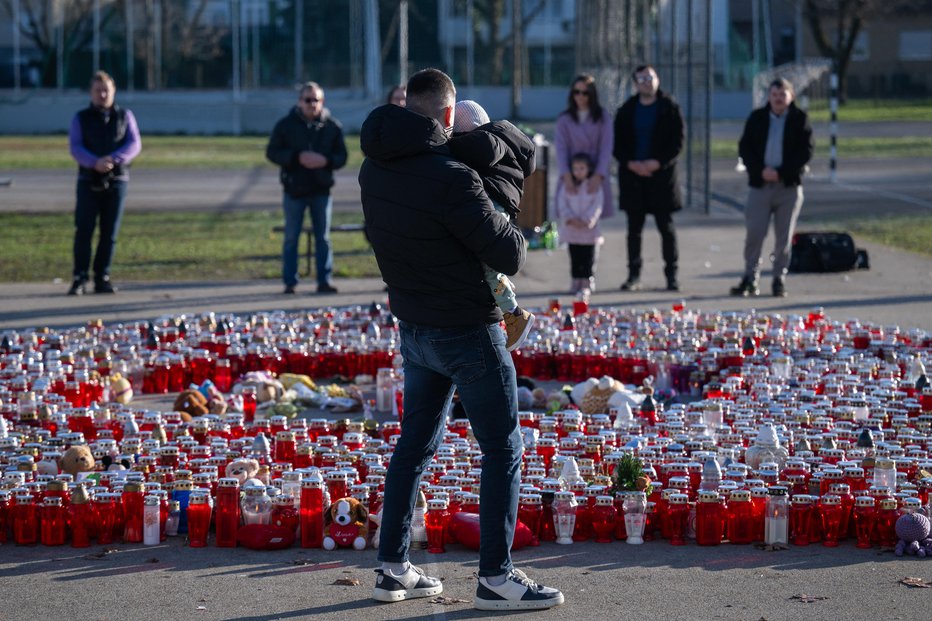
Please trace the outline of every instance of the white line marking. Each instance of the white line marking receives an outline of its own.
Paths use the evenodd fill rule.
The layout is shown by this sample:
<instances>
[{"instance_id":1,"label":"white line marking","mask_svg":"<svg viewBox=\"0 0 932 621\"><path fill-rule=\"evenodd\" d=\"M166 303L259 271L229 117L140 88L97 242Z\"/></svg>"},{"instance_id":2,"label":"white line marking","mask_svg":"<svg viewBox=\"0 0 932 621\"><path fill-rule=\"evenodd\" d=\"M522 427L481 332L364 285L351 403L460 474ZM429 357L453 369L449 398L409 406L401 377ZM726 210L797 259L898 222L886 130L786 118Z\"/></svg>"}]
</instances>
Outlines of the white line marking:
<instances>
[{"instance_id":1,"label":"white line marking","mask_svg":"<svg viewBox=\"0 0 932 621\"><path fill-rule=\"evenodd\" d=\"M928 209L932 209L932 202L910 196L896 192L878 189L841 182L836 182L837 186L847 189L872 194L901 201Z\"/></svg>"}]
</instances>

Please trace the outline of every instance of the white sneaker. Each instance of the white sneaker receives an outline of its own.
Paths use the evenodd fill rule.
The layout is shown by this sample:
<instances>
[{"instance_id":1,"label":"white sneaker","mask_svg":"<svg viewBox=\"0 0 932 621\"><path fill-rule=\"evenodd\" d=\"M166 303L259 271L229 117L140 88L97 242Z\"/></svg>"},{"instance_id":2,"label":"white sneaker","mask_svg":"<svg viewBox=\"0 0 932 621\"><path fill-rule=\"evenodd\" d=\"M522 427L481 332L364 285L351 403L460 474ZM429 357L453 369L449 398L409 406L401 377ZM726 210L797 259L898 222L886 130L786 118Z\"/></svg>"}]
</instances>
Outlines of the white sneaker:
<instances>
[{"instance_id":1,"label":"white sneaker","mask_svg":"<svg viewBox=\"0 0 932 621\"><path fill-rule=\"evenodd\" d=\"M443 590L442 582L438 579L428 576L419 568L412 565L402 575L396 575L387 570L375 570L378 575L372 597L376 600L382 602L396 602L410 599L428 597L441 594Z\"/></svg>"},{"instance_id":2,"label":"white sneaker","mask_svg":"<svg viewBox=\"0 0 932 621\"><path fill-rule=\"evenodd\" d=\"M562 604L564 600L564 596L559 590L538 584L529 579L522 571L513 568L508 574L504 583L499 586L491 586L484 577L480 577L473 605L480 610L520 610L547 609Z\"/></svg>"}]
</instances>

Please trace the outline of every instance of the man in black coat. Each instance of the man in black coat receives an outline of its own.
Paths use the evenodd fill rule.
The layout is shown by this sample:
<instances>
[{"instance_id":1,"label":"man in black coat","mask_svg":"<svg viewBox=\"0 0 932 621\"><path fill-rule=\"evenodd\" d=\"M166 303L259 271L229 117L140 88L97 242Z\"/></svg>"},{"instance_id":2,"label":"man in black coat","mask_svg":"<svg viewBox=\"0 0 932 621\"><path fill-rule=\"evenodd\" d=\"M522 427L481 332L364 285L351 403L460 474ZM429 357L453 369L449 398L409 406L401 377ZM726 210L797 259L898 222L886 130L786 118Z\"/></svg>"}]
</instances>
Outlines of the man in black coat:
<instances>
[{"instance_id":1,"label":"man in black coat","mask_svg":"<svg viewBox=\"0 0 932 621\"><path fill-rule=\"evenodd\" d=\"M738 296L758 295L762 248L771 218L774 223L775 243L774 247L772 293L776 297L786 297L785 277L789 263L793 231L803 203L802 176L813 152L812 130L806 113L795 106L793 86L783 78L772 81L768 93L768 104L751 112L739 142L739 154L746 168L750 187L747 207L745 211L746 237L744 250L745 270L741 282L730 290L731 295Z\"/></svg>"},{"instance_id":2,"label":"man in black coat","mask_svg":"<svg viewBox=\"0 0 932 621\"><path fill-rule=\"evenodd\" d=\"M366 230L389 293L391 310L398 318L404 369L404 422L390 461L385 484L378 557L381 562L372 598L386 603L441 594L443 583L410 564L408 558L412 517L421 473L433 457L445 432L445 416L455 387L483 453L481 482L479 582L473 604L480 609L517 609L548 608L564 602L561 592L536 584L513 567L510 552L515 530L523 444L518 424L516 373L499 323L502 316L483 277L482 263L509 276L518 271L526 259L525 242L518 228L495 211L476 172L452 157L447 143L454 120L455 90L450 77L434 68L414 73L407 85L407 108L387 104L372 111L361 128L360 141L365 158L359 176Z\"/></svg>"},{"instance_id":3,"label":"man in black coat","mask_svg":"<svg viewBox=\"0 0 932 621\"><path fill-rule=\"evenodd\" d=\"M305 210L309 209L314 234L317 287L317 293L337 293L330 280L333 267L333 259L330 241L330 224L332 212L330 189L334 183L333 171L345 166L347 155L341 125L324 106L324 92L316 82L308 82L301 89L297 104L286 116L277 122L270 137L266 153L267 159L281 167L280 178L283 187L284 233L282 275L286 294L294 294L298 281L298 246L303 226Z\"/></svg>"},{"instance_id":4,"label":"man in black coat","mask_svg":"<svg viewBox=\"0 0 932 621\"><path fill-rule=\"evenodd\" d=\"M683 146L685 126L679 106L669 95L659 89L659 79L654 68L648 64L636 68L632 75L637 92L618 109L614 124L614 156L619 164L619 191L620 209L627 213L628 225L627 243L628 259L628 277L621 287L622 291L635 291L641 289L641 258L642 232L647 215L652 214L661 237L667 290L678 291L678 250L672 215L683 207L677 172L677 162Z\"/></svg>"}]
</instances>

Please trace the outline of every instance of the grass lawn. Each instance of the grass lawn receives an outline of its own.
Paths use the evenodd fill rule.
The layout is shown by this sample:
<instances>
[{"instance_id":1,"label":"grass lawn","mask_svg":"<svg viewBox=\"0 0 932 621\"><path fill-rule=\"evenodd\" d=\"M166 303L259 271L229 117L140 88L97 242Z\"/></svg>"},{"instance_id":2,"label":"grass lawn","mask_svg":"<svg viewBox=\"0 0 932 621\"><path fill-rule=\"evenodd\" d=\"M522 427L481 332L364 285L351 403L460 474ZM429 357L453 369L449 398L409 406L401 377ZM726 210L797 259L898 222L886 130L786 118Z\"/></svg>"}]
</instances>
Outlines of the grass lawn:
<instances>
[{"instance_id":1,"label":"grass lawn","mask_svg":"<svg viewBox=\"0 0 932 621\"><path fill-rule=\"evenodd\" d=\"M274 166L264 158L267 137L253 136L143 136L143 151L134 163L135 168L248 169L258 166ZM73 169L75 165L68 152L67 137L62 135L47 136L0 136L0 170L35 169ZM932 135L870 138L841 138L839 142L839 157L932 157ZM713 140L711 157L731 159L737 157L737 142L732 140ZM359 146L358 135L346 135L346 142L349 155L347 169L358 168L363 159ZM828 157L829 145L826 140L816 142L816 154L820 157Z\"/></svg>"},{"instance_id":2,"label":"grass lawn","mask_svg":"<svg viewBox=\"0 0 932 621\"><path fill-rule=\"evenodd\" d=\"M898 217L861 218L846 219L842 222L826 223L827 227L839 224L856 236L861 236L885 245L917 253L932 258L932 219L927 216L900 216Z\"/></svg>"},{"instance_id":3,"label":"grass lawn","mask_svg":"<svg viewBox=\"0 0 932 621\"><path fill-rule=\"evenodd\" d=\"M932 121L932 100L886 100L854 99L839 107L838 116L839 120L845 122L917 121ZM830 119L829 102L824 100L813 101L809 109L811 120L826 122Z\"/></svg>"},{"instance_id":4,"label":"grass lawn","mask_svg":"<svg viewBox=\"0 0 932 621\"><path fill-rule=\"evenodd\" d=\"M838 141L838 158L885 158L908 157L932 157L932 135L928 136L876 137L840 137ZM737 140L720 140L712 140L712 158L736 158L738 154ZM829 156L830 143L826 140L816 140L815 156L825 158Z\"/></svg>"},{"instance_id":5,"label":"grass lawn","mask_svg":"<svg viewBox=\"0 0 932 621\"><path fill-rule=\"evenodd\" d=\"M143 149L133 167L164 168L226 169L251 168L258 166L274 166L264 158L268 136L152 136L142 135ZM71 169L76 166L69 153L67 135L25 136L0 136L0 170L31 169ZM359 146L358 135L346 135L345 140L349 156L347 167L358 168L363 159Z\"/></svg>"},{"instance_id":6,"label":"grass lawn","mask_svg":"<svg viewBox=\"0 0 932 621\"><path fill-rule=\"evenodd\" d=\"M112 270L114 280L226 280L280 278L282 234L272 232L273 227L282 224L282 215L278 210L222 213L172 211L160 212L129 212L124 216ZM73 232L73 216L69 214L42 214L4 214L4 234L17 244L0 244L0 282L23 282L46 281L57 278L70 282ZM336 277L366 277L379 275L374 255L361 233L333 233L334 268ZM359 218L349 214L334 213L333 224L358 222ZM305 236L301 237L299 269L304 270Z\"/></svg>"}]
</instances>

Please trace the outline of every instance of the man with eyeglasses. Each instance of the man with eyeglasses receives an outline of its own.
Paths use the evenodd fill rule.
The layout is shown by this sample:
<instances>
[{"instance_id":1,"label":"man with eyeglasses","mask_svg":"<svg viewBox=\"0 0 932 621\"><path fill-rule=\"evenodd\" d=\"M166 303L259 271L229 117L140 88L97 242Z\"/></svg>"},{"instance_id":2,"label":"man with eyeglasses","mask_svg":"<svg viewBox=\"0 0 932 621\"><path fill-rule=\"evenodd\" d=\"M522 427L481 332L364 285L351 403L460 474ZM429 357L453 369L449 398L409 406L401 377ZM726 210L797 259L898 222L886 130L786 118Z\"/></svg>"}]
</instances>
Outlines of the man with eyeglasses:
<instances>
[{"instance_id":1,"label":"man with eyeglasses","mask_svg":"<svg viewBox=\"0 0 932 621\"><path fill-rule=\"evenodd\" d=\"M667 291L678 291L680 287L677 279L678 261L678 249L672 215L683 208L676 163L683 147L685 126L679 106L671 96L659 89L659 77L651 65L641 65L633 72L632 77L637 93L628 99L617 111L614 126L614 146L613 153L619 164L619 208L627 213L628 223L627 244L628 278L621 286L621 291L636 291L641 289L642 255L642 231L648 214L652 214L661 238Z\"/></svg>"},{"instance_id":2,"label":"man with eyeglasses","mask_svg":"<svg viewBox=\"0 0 932 621\"><path fill-rule=\"evenodd\" d=\"M294 294L298 283L298 246L303 226L305 209L309 209L314 234L317 292L324 294L338 292L331 282L333 258L330 242L330 227L332 208L330 189L334 185L333 171L344 166L348 157L341 125L324 106L324 91L316 82L307 82L301 89L296 106L274 126L266 151L267 158L281 168L280 179L283 187L284 237L282 253L284 294Z\"/></svg>"}]
</instances>

